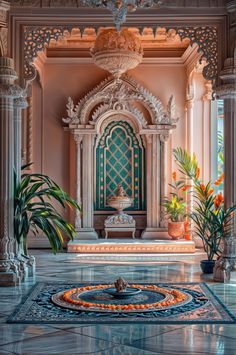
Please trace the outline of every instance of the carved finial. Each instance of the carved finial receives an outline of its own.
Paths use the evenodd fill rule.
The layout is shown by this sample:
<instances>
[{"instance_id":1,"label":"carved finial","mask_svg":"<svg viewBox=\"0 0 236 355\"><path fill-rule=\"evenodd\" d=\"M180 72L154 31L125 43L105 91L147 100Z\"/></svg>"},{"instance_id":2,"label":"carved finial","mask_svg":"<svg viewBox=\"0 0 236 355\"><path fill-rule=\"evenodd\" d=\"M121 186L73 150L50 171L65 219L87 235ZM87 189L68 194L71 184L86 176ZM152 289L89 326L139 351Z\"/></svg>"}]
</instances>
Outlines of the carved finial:
<instances>
[{"instance_id":1,"label":"carved finial","mask_svg":"<svg viewBox=\"0 0 236 355\"><path fill-rule=\"evenodd\" d=\"M66 106L67 110L67 113L68 117L66 118L62 118L63 122L67 123L71 123L72 121L76 121L78 124L80 121L78 117L78 115L79 105L75 106L73 101L71 97L68 97L68 101Z\"/></svg>"},{"instance_id":2,"label":"carved finial","mask_svg":"<svg viewBox=\"0 0 236 355\"><path fill-rule=\"evenodd\" d=\"M169 102L168 100L167 110L168 116L171 118L175 118L176 106L175 101L175 97L174 99L173 93L170 97Z\"/></svg>"},{"instance_id":3,"label":"carved finial","mask_svg":"<svg viewBox=\"0 0 236 355\"><path fill-rule=\"evenodd\" d=\"M126 196L126 194L121 184L118 184L117 187L117 196L124 197L122 196Z\"/></svg>"}]
</instances>

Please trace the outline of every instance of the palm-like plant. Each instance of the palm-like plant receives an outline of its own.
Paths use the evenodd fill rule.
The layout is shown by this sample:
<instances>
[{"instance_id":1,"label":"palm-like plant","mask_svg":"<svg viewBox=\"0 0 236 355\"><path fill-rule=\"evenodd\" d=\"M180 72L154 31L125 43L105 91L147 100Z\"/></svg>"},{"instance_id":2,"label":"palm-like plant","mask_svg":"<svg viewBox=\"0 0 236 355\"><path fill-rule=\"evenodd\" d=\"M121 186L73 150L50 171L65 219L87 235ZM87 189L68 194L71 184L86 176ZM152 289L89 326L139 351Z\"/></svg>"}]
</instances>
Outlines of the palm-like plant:
<instances>
[{"instance_id":1,"label":"palm-like plant","mask_svg":"<svg viewBox=\"0 0 236 355\"><path fill-rule=\"evenodd\" d=\"M210 181L205 186L200 179L200 170L195 155L191 156L184 150L178 148L173 150L174 156L180 171L182 173L193 183L194 199L194 209L190 216L190 218L194 221L196 234L202 239L204 248L207 254L209 260L213 260L215 256L220 256L222 252L221 245L222 238L228 235L232 232L233 223L233 214L236 208L236 205L233 206L227 209L224 208L224 200L221 193L214 195L214 190ZM214 184L217 186L221 184L223 180L223 174Z\"/></svg>"},{"instance_id":2,"label":"palm-like plant","mask_svg":"<svg viewBox=\"0 0 236 355\"><path fill-rule=\"evenodd\" d=\"M33 174L23 173L20 182L17 183L17 179L15 178L14 211L14 234L19 246L23 244L23 251L26 256L28 255L27 246L27 238L30 231L32 231L35 236L39 234L40 231L47 236L53 252L55 253L62 248L64 243L63 234L72 240L75 235L75 230L72 224L69 223L64 219L56 208L55 203L56 202L64 208L68 207L79 209L78 204L51 179L47 176L42 174ZM23 167L23 169L28 167L28 165Z\"/></svg>"}]
</instances>

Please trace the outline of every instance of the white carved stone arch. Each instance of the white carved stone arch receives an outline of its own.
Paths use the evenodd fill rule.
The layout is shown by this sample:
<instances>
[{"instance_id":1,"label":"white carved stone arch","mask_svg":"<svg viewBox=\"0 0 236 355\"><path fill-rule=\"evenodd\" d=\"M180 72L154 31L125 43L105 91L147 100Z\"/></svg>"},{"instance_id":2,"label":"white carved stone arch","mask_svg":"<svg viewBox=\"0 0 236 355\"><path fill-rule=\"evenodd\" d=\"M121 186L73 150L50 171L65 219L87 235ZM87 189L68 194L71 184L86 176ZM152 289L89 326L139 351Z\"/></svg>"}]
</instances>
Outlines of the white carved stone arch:
<instances>
[{"instance_id":1,"label":"white carved stone arch","mask_svg":"<svg viewBox=\"0 0 236 355\"><path fill-rule=\"evenodd\" d=\"M66 123L81 124L94 124L94 122L100 114L109 109L117 109L121 108L136 115L144 127L147 123L143 115L132 103L138 102L149 112L151 124L156 124L169 123L170 118L165 111L161 101L157 98L148 90L141 85L134 79L126 74L118 81L112 77L110 77L102 82L81 99L76 106L73 105L69 108L71 113L68 112L68 118L64 120ZM117 105L121 105L120 106L116 108Z\"/></svg>"},{"instance_id":2,"label":"white carved stone arch","mask_svg":"<svg viewBox=\"0 0 236 355\"><path fill-rule=\"evenodd\" d=\"M173 94L171 97L165 110L162 102L130 76L125 75L118 81L111 77L103 81L86 95L76 104L69 97L67 105L67 117L63 118L76 142L77 170L77 200L82 202L83 216L76 216L76 225L80 238L97 238L93 221L94 212L93 210L95 185L94 187L95 151L99 141L107 125L115 120L128 122L132 127L139 141L143 143L146 151L146 185L147 215L146 228L143 234L143 238L156 237L160 228L163 227L163 213L161 205L161 201L166 190L167 142L170 132L176 127L175 104Z\"/></svg>"},{"instance_id":3,"label":"white carved stone arch","mask_svg":"<svg viewBox=\"0 0 236 355\"><path fill-rule=\"evenodd\" d=\"M138 141L141 143L140 136L143 132L143 128L142 124L135 114L131 112L124 110L114 111L116 110L110 110L98 117L98 118L95 124L95 130L97 134L95 146L96 147L99 142L100 138L104 132L107 126L112 122L117 121L117 122L121 120L127 122L133 129ZM143 140L144 148L146 145L146 137L145 136Z\"/></svg>"}]
</instances>

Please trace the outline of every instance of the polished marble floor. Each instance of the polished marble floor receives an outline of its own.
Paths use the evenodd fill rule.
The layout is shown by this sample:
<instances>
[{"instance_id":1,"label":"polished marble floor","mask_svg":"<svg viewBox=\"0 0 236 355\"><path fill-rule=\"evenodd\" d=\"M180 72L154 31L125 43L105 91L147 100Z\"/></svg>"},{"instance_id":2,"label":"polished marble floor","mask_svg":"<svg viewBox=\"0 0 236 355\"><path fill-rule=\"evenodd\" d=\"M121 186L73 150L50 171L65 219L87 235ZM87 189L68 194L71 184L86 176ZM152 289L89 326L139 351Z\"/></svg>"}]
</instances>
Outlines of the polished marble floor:
<instances>
[{"instance_id":1,"label":"polished marble floor","mask_svg":"<svg viewBox=\"0 0 236 355\"><path fill-rule=\"evenodd\" d=\"M217 354L236 355L236 325L142 325L138 324L126 325L87 325L83 326L77 325L34 325L6 324L6 319L27 292L36 281L112 281L121 275L129 281L159 282L206 281L214 291L228 306L231 311L236 313L236 277L234 273L231 283L226 285L213 283L211 277L205 277L200 273L199 262L203 257L201 252L194 256L178 257L152 256L150 261L149 256L137 256L137 265L133 254L129 264L129 256L122 258L115 256L114 264L111 257L101 256L100 262L97 256L93 260L93 256L80 256L76 254L70 254L62 253L55 256L49 251L43 250L32 250L31 253L36 256L36 275L34 279L30 279L19 287L0 288L0 354L48 355L59 354L71 355L78 354L125 355L136 355L163 354L167 355L194 354Z\"/></svg>"}]
</instances>

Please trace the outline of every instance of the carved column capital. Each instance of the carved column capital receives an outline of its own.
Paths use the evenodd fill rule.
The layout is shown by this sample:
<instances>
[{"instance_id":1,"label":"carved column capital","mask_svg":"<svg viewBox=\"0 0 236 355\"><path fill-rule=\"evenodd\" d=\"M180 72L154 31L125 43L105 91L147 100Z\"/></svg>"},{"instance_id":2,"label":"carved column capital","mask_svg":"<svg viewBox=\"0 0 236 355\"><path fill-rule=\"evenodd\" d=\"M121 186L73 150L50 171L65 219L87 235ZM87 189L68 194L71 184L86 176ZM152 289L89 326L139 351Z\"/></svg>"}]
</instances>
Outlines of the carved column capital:
<instances>
[{"instance_id":1,"label":"carved column capital","mask_svg":"<svg viewBox=\"0 0 236 355\"><path fill-rule=\"evenodd\" d=\"M224 68L221 72L219 76L222 81L222 85L218 86L216 89L216 95L218 98L225 99L236 99L236 58L227 58L224 63Z\"/></svg>"},{"instance_id":2,"label":"carved column capital","mask_svg":"<svg viewBox=\"0 0 236 355\"><path fill-rule=\"evenodd\" d=\"M25 98L21 96L22 97L19 97L15 99L14 100L14 108L23 109L28 107L28 103L26 99Z\"/></svg>"},{"instance_id":3,"label":"carved column capital","mask_svg":"<svg viewBox=\"0 0 236 355\"><path fill-rule=\"evenodd\" d=\"M160 134L160 142L162 143L166 143L168 141L169 137L169 132L166 133L162 134L164 133Z\"/></svg>"},{"instance_id":4,"label":"carved column capital","mask_svg":"<svg viewBox=\"0 0 236 355\"><path fill-rule=\"evenodd\" d=\"M76 143L76 145L80 145L83 139L83 135L79 134L75 134L74 132L73 136Z\"/></svg>"}]
</instances>

